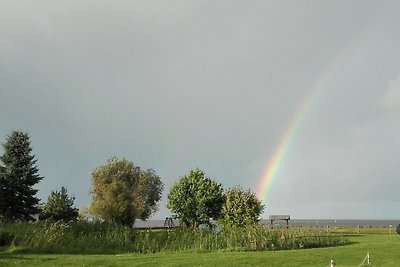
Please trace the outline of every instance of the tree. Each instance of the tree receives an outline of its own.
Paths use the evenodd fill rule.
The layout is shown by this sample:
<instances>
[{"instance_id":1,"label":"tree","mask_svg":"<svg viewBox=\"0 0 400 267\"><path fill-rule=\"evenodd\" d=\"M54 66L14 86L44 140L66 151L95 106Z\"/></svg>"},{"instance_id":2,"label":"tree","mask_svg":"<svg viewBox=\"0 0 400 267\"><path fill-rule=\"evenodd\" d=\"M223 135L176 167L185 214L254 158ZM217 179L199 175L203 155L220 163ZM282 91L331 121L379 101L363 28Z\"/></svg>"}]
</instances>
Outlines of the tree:
<instances>
[{"instance_id":1,"label":"tree","mask_svg":"<svg viewBox=\"0 0 400 267\"><path fill-rule=\"evenodd\" d=\"M228 190L225 194L225 202L222 206L220 223L225 226L231 227L234 226L239 227L243 227L255 224L259 221L259 217L265 207L262 204L261 200L258 199L256 195L249 190L245 191L239 187L235 187Z\"/></svg>"},{"instance_id":2,"label":"tree","mask_svg":"<svg viewBox=\"0 0 400 267\"><path fill-rule=\"evenodd\" d=\"M167 206L171 211L175 213L176 217L188 227L196 227L202 224L210 224L210 219L216 219L220 216L221 207L224 201L223 190L222 185L208 178L206 178L204 172L198 169L192 170L186 175L180 178L180 180L174 184L169 193Z\"/></svg>"},{"instance_id":3,"label":"tree","mask_svg":"<svg viewBox=\"0 0 400 267\"><path fill-rule=\"evenodd\" d=\"M44 204L42 212L39 219L48 219L56 221L62 220L66 222L72 221L77 219L78 215L78 209L74 207L73 208L75 197L69 197L67 193L67 189L62 186L60 191L52 191L48 198L47 203Z\"/></svg>"},{"instance_id":4,"label":"tree","mask_svg":"<svg viewBox=\"0 0 400 267\"><path fill-rule=\"evenodd\" d=\"M0 158L2 165L0 169L0 217L1 217L7 220L34 220L33 215L39 212L38 205L39 199L35 196L38 190L33 187L44 177L38 176L38 169L35 164L36 164L35 156L31 154L32 150L30 143L28 134L18 131L13 131L9 136L8 134L6 141L3 145L4 153Z\"/></svg>"},{"instance_id":5,"label":"tree","mask_svg":"<svg viewBox=\"0 0 400 267\"><path fill-rule=\"evenodd\" d=\"M89 208L89 212L93 215L98 217L103 220L117 223L125 225L133 225L137 218L144 220L150 217L158 209L157 205L161 198L161 194L163 189L163 184L159 176L152 170L143 171L133 163L124 159L120 160L115 157L107 161L107 163L96 168L91 174L92 184L91 193L92 197L92 201Z\"/></svg>"},{"instance_id":6,"label":"tree","mask_svg":"<svg viewBox=\"0 0 400 267\"><path fill-rule=\"evenodd\" d=\"M138 215L141 220L144 220L148 218L158 210L158 203L161 199L162 190L164 186L161 180L155 172L154 170L150 169L145 171L141 171L139 180L138 185L134 191L137 196L133 199L136 206L139 212Z\"/></svg>"}]
</instances>

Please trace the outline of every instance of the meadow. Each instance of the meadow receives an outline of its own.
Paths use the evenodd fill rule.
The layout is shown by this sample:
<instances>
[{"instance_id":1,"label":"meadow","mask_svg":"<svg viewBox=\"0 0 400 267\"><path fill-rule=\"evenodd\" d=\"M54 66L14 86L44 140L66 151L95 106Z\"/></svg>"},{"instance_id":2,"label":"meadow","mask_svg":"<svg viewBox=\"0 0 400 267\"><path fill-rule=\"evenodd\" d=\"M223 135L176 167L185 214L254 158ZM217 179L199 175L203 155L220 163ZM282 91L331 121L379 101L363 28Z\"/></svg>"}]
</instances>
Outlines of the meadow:
<instances>
[{"instance_id":1,"label":"meadow","mask_svg":"<svg viewBox=\"0 0 400 267\"><path fill-rule=\"evenodd\" d=\"M135 240L140 242L133 242L125 240L125 247L121 242L125 238L130 235L122 229L99 224L92 227L98 227L95 240L91 237L84 241L85 237L75 240L76 248L74 249L66 245L70 243L62 240L68 240L70 233L63 231L58 241L47 247L43 247L46 240L32 240L26 243L16 239L23 237L28 237L33 228L38 235L33 238L38 239L44 229L51 235L48 225L39 230L34 225L30 230L24 225L25 233L19 232L20 237L14 236L15 245L5 245L7 236L5 233L11 233L10 238L13 230L21 230L20 226L12 224L1 228L2 244L0 255L0 266L322 266L327 266L332 258L338 266L369 266L361 264L369 251L371 259L371 266L400 266L400 236L394 233L390 234L387 228L369 228L367 232L358 234L358 228L337 229L338 233L331 233L328 237L335 236L344 243L334 247L314 248L294 247L283 250L271 249L267 247L262 249L255 247L253 241L246 244L245 239L238 238L239 231L235 233L236 239L241 241L227 248L207 248L206 244L213 244L205 233L197 232L193 235L187 232L175 232L175 247L159 249L163 238L172 233L164 230L158 231L140 231ZM298 229L286 230L279 230L269 231L270 234L279 236L281 244L286 244L289 236L293 237L300 234L311 236L311 240L326 240L326 233L315 229L304 229L300 233ZM158 243L158 251L139 251L131 253L140 246L133 247L126 245L136 243L146 245ZM96 246L93 248L82 248L85 241L87 246ZM77 231L76 227L72 227L73 231ZM58 238L53 237L51 243ZM145 237L152 240L145 241Z\"/></svg>"}]
</instances>

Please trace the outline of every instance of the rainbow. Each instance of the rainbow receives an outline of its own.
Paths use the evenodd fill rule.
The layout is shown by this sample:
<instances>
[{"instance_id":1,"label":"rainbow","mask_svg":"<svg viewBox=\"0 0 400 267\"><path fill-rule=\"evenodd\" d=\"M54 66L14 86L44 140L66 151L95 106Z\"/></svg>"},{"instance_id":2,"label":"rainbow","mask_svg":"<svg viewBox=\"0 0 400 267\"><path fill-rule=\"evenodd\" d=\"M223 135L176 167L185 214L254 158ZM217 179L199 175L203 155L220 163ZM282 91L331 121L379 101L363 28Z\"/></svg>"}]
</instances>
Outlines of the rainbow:
<instances>
[{"instance_id":1,"label":"rainbow","mask_svg":"<svg viewBox=\"0 0 400 267\"><path fill-rule=\"evenodd\" d=\"M274 180L277 176L280 168L294 138L306 119L307 115L312 109L318 98L321 92L321 90L330 78L333 69L337 62L342 56L336 56L327 66L319 79L312 84L306 95L294 114L289 124L289 125L281 136L280 140L274 150L266 168L263 176L257 188L257 195L264 203ZM343 48L339 54L343 55L343 50L348 50Z\"/></svg>"}]
</instances>

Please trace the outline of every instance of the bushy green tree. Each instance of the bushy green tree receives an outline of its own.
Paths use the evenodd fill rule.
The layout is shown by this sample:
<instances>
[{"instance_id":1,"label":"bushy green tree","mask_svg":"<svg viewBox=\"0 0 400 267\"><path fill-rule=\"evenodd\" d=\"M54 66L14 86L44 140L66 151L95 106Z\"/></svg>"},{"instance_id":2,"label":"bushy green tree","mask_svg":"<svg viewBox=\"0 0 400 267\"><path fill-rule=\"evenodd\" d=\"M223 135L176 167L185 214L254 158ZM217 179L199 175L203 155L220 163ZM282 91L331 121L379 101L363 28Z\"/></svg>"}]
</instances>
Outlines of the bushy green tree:
<instances>
[{"instance_id":1,"label":"bushy green tree","mask_svg":"<svg viewBox=\"0 0 400 267\"><path fill-rule=\"evenodd\" d=\"M92 183L91 191L92 201L89 208L89 213L103 220L117 223L125 225L133 225L137 218L144 220L148 218L158 209L157 205L161 198L161 194L163 189L163 184L159 176L152 170L143 171L132 162L125 159L120 160L114 157L94 170L91 175Z\"/></svg>"},{"instance_id":2,"label":"bushy green tree","mask_svg":"<svg viewBox=\"0 0 400 267\"><path fill-rule=\"evenodd\" d=\"M259 217L265 207L262 204L261 200L258 199L256 195L249 190L245 191L239 187L235 187L228 190L225 194L225 201L222 206L220 223L225 226L232 227L243 227L256 224L259 220Z\"/></svg>"},{"instance_id":3,"label":"bushy green tree","mask_svg":"<svg viewBox=\"0 0 400 267\"><path fill-rule=\"evenodd\" d=\"M60 221L61 220L67 222L77 219L78 215L78 209L73 206L74 204L75 197L69 197L66 188L62 187L60 191L52 191L49 196L47 201L48 202L44 204L42 212L39 219L48 219L56 221Z\"/></svg>"},{"instance_id":4,"label":"bushy green tree","mask_svg":"<svg viewBox=\"0 0 400 267\"><path fill-rule=\"evenodd\" d=\"M204 172L198 169L192 170L186 175L182 177L174 184L169 193L167 206L176 216L179 220L189 227L196 227L202 224L209 224L211 219L216 219L220 216L221 207L224 201L223 190L222 185L208 178L206 178Z\"/></svg>"},{"instance_id":5,"label":"bushy green tree","mask_svg":"<svg viewBox=\"0 0 400 267\"><path fill-rule=\"evenodd\" d=\"M2 165L0 169L0 217L7 220L34 220L33 216L39 212L38 205L40 200L35 196L38 190L33 187L43 178L38 173L35 157L32 153L32 150L28 134L20 131L13 131L9 136L8 134L6 141L3 145L4 153L0 158Z\"/></svg>"}]
</instances>

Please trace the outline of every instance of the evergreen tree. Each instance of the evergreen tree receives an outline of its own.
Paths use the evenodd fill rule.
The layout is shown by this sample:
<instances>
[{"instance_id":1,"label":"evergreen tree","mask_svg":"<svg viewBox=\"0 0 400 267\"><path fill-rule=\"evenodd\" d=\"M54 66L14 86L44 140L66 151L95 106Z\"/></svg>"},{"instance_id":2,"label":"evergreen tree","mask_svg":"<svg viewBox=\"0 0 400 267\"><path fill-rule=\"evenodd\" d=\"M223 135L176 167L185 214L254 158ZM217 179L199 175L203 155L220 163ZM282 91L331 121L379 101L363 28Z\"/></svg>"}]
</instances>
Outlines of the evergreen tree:
<instances>
[{"instance_id":1,"label":"evergreen tree","mask_svg":"<svg viewBox=\"0 0 400 267\"><path fill-rule=\"evenodd\" d=\"M39 199L35 196L38 190L34 189L34 187L43 177L39 176L35 158L32 154L32 148L30 147L29 134L18 131L13 131L9 136L8 134L6 141L3 145L4 153L0 158L2 163L0 175L0 218L8 220L33 220L32 214L33 215L39 212L38 205Z\"/></svg>"},{"instance_id":2,"label":"evergreen tree","mask_svg":"<svg viewBox=\"0 0 400 267\"><path fill-rule=\"evenodd\" d=\"M42 213L39 219L48 219L56 221L62 220L67 222L72 221L77 219L78 215L78 209L74 207L73 208L75 197L69 197L67 193L67 189L62 186L60 191L52 191L47 201L44 205Z\"/></svg>"}]
</instances>

